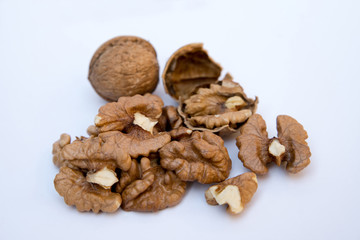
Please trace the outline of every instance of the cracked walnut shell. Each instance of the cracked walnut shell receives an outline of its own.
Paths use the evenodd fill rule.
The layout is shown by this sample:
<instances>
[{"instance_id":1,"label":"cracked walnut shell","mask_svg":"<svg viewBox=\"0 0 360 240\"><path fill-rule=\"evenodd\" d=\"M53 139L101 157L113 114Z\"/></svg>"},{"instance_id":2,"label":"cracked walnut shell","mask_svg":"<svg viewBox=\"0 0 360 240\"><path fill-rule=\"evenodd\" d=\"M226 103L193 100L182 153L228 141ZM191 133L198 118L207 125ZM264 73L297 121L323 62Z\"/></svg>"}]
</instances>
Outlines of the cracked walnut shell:
<instances>
[{"instance_id":1,"label":"cracked walnut shell","mask_svg":"<svg viewBox=\"0 0 360 240\"><path fill-rule=\"evenodd\" d=\"M160 149L160 162L162 167L169 170L175 171L175 173L182 181L197 181L204 184L207 183L211 183L220 182L226 179L229 175L231 168L231 162L227 150L224 146L223 140L218 136L210 132L200 132L196 131L187 137L183 137L178 141L172 141Z\"/></svg>"},{"instance_id":2,"label":"cracked walnut shell","mask_svg":"<svg viewBox=\"0 0 360 240\"><path fill-rule=\"evenodd\" d=\"M188 98L190 95L197 87L202 85L216 82L220 75L222 70L221 66L212 60L204 49L202 43L193 43L182 47L175 52L169 59L167 62L162 75L163 83L166 92L176 100Z\"/></svg>"},{"instance_id":3,"label":"cracked walnut shell","mask_svg":"<svg viewBox=\"0 0 360 240\"><path fill-rule=\"evenodd\" d=\"M256 191L258 186L256 177L255 173L249 172L229 179L216 185L211 186L205 193L205 197L208 204L213 205L218 205L229 204L227 209L230 213L237 214L241 212L246 204L250 201Z\"/></svg>"},{"instance_id":4,"label":"cracked walnut shell","mask_svg":"<svg viewBox=\"0 0 360 240\"><path fill-rule=\"evenodd\" d=\"M277 125L278 137L276 138L268 139L268 134L266 130L266 125L261 115L255 114L248 121L241 129L241 135L238 136L236 140L239 148L239 158L247 168L258 174L266 174L268 171L267 164L274 161L279 167L283 162L286 166L286 170L291 173L296 173L300 171L310 164L310 159L311 153L306 140L308 136L302 125L293 118L286 115L279 115L277 118Z\"/></svg>"},{"instance_id":5,"label":"cracked walnut shell","mask_svg":"<svg viewBox=\"0 0 360 240\"><path fill-rule=\"evenodd\" d=\"M106 42L97 49L92 58L90 63L88 79L95 90L101 97L108 101L117 101L120 96L132 96L138 94L143 94L153 92L157 85L159 77L159 67L155 50L151 44L145 40L141 38L133 36L120 36L112 39Z\"/></svg>"},{"instance_id":6,"label":"cracked walnut shell","mask_svg":"<svg viewBox=\"0 0 360 240\"><path fill-rule=\"evenodd\" d=\"M121 207L125 210L130 211L149 211L153 212L177 205L181 200L185 193L186 183L182 181L171 171L164 170L161 166L157 164L157 159L151 160L145 157L141 159L140 169L141 167L141 178L134 181L126 186L122 193L123 202Z\"/></svg>"},{"instance_id":7,"label":"cracked walnut shell","mask_svg":"<svg viewBox=\"0 0 360 240\"><path fill-rule=\"evenodd\" d=\"M205 87L198 88L196 92L187 99L183 101L180 101L180 105L178 109L180 115L184 118L184 122L187 127L193 130L206 130L214 132L219 132L225 135L225 134L237 131L257 109L258 100L257 96L254 100L247 97L242 88L239 84L234 82L230 74L227 74L223 80L219 82L211 84L209 87Z\"/></svg>"}]
</instances>

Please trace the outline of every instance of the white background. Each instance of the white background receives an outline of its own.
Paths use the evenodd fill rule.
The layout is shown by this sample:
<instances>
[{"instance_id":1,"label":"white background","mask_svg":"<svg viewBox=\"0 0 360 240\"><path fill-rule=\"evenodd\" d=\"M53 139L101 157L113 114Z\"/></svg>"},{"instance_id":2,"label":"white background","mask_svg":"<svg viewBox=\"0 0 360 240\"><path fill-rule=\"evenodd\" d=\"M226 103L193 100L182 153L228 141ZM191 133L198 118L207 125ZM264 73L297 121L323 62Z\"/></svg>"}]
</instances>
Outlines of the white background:
<instances>
[{"instance_id":1,"label":"white background","mask_svg":"<svg viewBox=\"0 0 360 240\"><path fill-rule=\"evenodd\" d=\"M360 115L360 2L347 0L305 0L291 1L287 0L219 1L192 0L176 1L9 1L0 0L0 106L1 110L0 239L243 239L360 239L359 153ZM228 216L224 206L207 206L203 194L209 185L191 184L183 200L178 206L155 213L140 213L119 211L114 214L79 213L74 207L68 207L53 188L53 180L58 170L52 163L51 145L64 131L74 136L86 135L86 127L92 123L99 107L106 103L94 91L87 80L88 64L97 47L107 40L118 35L137 35L149 40L156 49L161 70L172 53L181 46L193 42L203 42L212 57L224 67L223 74L230 72L250 97L259 96L260 102L258 111L266 121L270 137L276 134L276 115L288 114L303 124L309 135L308 142L312 150L311 164L297 175L289 175L283 168L271 167L268 175L259 178L259 187L252 201L239 216ZM247 171L237 157L238 150L235 145L235 135L224 139L233 163L231 177ZM166 105L176 104L163 90L160 83L155 93L162 97Z\"/></svg>"}]
</instances>

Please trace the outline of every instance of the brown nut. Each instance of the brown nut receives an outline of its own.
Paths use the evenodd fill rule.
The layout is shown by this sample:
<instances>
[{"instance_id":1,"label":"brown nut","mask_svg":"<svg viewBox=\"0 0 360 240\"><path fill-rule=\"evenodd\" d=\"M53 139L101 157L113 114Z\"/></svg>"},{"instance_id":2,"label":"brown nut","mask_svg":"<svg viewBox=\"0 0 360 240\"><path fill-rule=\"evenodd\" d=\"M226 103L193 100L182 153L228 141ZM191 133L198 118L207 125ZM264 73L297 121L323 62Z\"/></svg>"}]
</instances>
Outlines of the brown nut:
<instances>
[{"instance_id":1,"label":"brown nut","mask_svg":"<svg viewBox=\"0 0 360 240\"><path fill-rule=\"evenodd\" d=\"M224 146L223 140L218 136L210 132L199 132L195 131L188 137L184 137L177 141L173 141L167 144L159 150L161 160L160 162L162 167L169 170L173 170L180 179L184 181L197 181L201 183L211 183L220 182L226 179L229 175L231 168L231 162L227 150Z\"/></svg>"},{"instance_id":2,"label":"brown nut","mask_svg":"<svg viewBox=\"0 0 360 240\"><path fill-rule=\"evenodd\" d=\"M255 173L249 172L229 179L216 185L211 186L205 193L205 197L208 204L213 205L218 205L229 204L227 209L230 213L237 214L241 212L246 204L250 201L256 191L258 186L256 177Z\"/></svg>"},{"instance_id":3,"label":"brown nut","mask_svg":"<svg viewBox=\"0 0 360 240\"><path fill-rule=\"evenodd\" d=\"M237 137L236 141L239 148L239 158L247 168L258 174L266 174L268 171L267 164L274 161L279 166L283 161L286 166L286 170L291 173L296 173L300 171L310 164L310 159L311 153L306 140L308 136L302 125L290 116L284 115L279 115L277 118L277 125L278 137L276 138L268 139L268 134L266 130L266 125L261 115L255 114L248 121L241 129L241 135Z\"/></svg>"},{"instance_id":4,"label":"brown nut","mask_svg":"<svg viewBox=\"0 0 360 240\"><path fill-rule=\"evenodd\" d=\"M137 95L130 97L120 97L117 102L109 103L106 104L100 108L98 113L95 118L95 125L97 128L98 132L105 132L115 130L126 132L128 128L130 128L135 125L137 125L149 132L152 133L154 127L157 123L162 113L163 102L160 97L150 94L143 95L145 96Z\"/></svg>"},{"instance_id":5,"label":"brown nut","mask_svg":"<svg viewBox=\"0 0 360 240\"><path fill-rule=\"evenodd\" d=\"M141 179L135 180L122 191L123 202L121 207L127 211L140 211L153 212L177 205L181 200L185 193L186 183L177 178L173 172L164 170L157 163L156 159L151 161L147 158L141 158Z\"/></svg>"},{"instance_id":6,"label":"brown nut","mask_svg":"<svg viewBox=\"0 0 360 240\"><path fill-rule=\"evenodd\" d=\"M155 50L151 44L145 40L141 38L133 36L122 36L111 39L100 46L94 54L90 62L88 78L95 91L106 100L111 101L117 101L120 96L132 96L138 94L152 93L157 85L159 77L159 67Z\"/></svg>"},{"instance_id":7,"label":"brown nut","mask_svg":"<svg viewBox=\"0 0 360 240\"><path fill-rule=\"evenodd\" d=\"M83 171L76 170L65 166L60 168L60 172L56 176L54 182L55 188L60 195L64 197L65 203L70 206L75 205L79 211L92 211L96 213L100 211L107 212L115 212L120 206L122 201L120 194L111 192L110 188L115 181L117 181L116 175L114 171L110 169L104 168L96 172L88 172L85 178Z\"/></svg>"},{"instance_id":8,"label":"brown nut","mask_svg":"<svg viewBox=\"0 0 360 240\"><path fill-rule=\"evenodd\" d=\"M216 82L220 75L222 69L220 65L214 62L203 48L203 43L193 43L182 47L175 52L168 60L162 75L163 83L166 93L167 93L177 100L181 99L187 99L190 95L198 86Z\"/></svg>"},{"instance_id":9,"label":"brown nut","mask_svg":"<svg viewBox=\"0 0 360 240\"><path fill-rule=\"evenodd\" d=\"M227 74L223 80L219 82L211 84L207 87L198 88L198 90L186 100L180 101L180 105L178 109L180 115L184 118L184 122L187 127L193 130L209 131L214 132L219 132L223 135L237 131L248 118L257 110L258 98L252 99L248 98L239 84L234 82L230 74Z\"/></svg>"}]
</instances>

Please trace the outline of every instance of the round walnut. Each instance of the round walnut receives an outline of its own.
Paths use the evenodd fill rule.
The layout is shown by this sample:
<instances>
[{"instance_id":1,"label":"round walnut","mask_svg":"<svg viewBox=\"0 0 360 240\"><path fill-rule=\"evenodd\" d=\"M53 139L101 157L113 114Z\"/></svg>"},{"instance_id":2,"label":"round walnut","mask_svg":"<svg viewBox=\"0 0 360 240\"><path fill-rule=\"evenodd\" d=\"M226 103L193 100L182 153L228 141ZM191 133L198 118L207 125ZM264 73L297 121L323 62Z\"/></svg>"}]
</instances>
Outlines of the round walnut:
<instances>
[{"instance_id":1,"label":"round walnut","mask_svg":"<svg viewBox=\"0 0 360 240\"><path fill-rule=\"evenodd\" d=\"M159 67L156 53L152 45L144 39L133 36L120 36L112 39L104 43L95 53L92 58L90 63L88 79L95 90L101 97L108 101L117 101L120 96L132 96L138 94L143 94L153 92L157 85L159 77Z\"/></svg>"}]
</instances>

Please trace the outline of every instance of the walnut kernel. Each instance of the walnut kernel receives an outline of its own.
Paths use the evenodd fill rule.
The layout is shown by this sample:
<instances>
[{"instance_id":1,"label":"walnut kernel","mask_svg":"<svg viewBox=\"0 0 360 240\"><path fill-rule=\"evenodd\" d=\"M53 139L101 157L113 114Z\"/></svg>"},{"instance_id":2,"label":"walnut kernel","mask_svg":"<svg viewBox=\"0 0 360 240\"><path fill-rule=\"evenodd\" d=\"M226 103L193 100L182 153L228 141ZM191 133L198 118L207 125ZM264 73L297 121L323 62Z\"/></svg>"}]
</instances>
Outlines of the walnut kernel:
<instances>
[{"instance_id":1,"label":"walnut kernel","mask_svg":"<svg viewBox=\"0 0 360 240\"><path fill-rule=\"evenodd\" d=\"M56 176L54 182L55 188L59 194L64 197L64 200L67 205L75 205L79 211L92 211L96 213L100 211L107 212L113 212L117 210L120 206L122 201L120 194L111 192L110 189L106 189L97 184L89 183L83 175L82 171L76 170L65 166L60 168L60 172Z\"/></svg>"},{"instance_id":2,"label":"walnut kernel","mask_svg":"<svg viewBox=\"0 0 360 240\"><path fill-rule=\"evenodd\" d=\"M170 142L160 149L160 162L162 167L168 170L176 171L174 172L182 181L197 181L204 184L207 183L213 183L225 180L229 175L232 163L224 144L223 140L218 136L210 132L202 132L194 131L189 135L186 128L182 128L181 133L174 136L181 139Z\"/></svg>"},{"instance_id":3,"label":"walnut kernel","mask_svg":"<svg viewBox=\"0 0 360 240\"><path fill-rule=\"evenodd\" d=\"M228 204L228 210L230 213L237 214L241 212L246 204L250 201L253 195L257 189L257 179L255 174L248 172L227 180L223 182L216 185L210 187L205 193L205 197L208 204L213 205L219 205Z\"/></svg>"},{"instance_id":4,"label":"walnut kernel","mask_svg":"<svg viewBox=\"0 0 360 240\"><path fill-rule=\"evenodd\" d=\"M153 212L177 205L181 200L185 193L186 183L182 181L171 171L164 170L157 162L156 158L152 160L143 157L140 164L141 172L141 178L134 181L126 186L122 193L123 202L121 207L125 210L130 211L149 211Z\"/></svg>"},{"instance_id":5,"label":"walnut kernel","mask_svg":"<svg viewBox=\"0 0 360 240\"><path fill-rule=\"evenodd\" d=\"M278 137L276 138L268 139L268 135L265 122L261 116L255 113L241 129L241 135L238 136L236 140L239 148L239 158L247 168L258 174L266 174L268 171L267 164L274 162L279 166L283 163L285 163L287 172L296 173L300 171L310 164L310 159L311 153L306 140L308 136L302 125L290 116L280 115L277 118L277 123Z\"/></svg>"}]
</instances>

